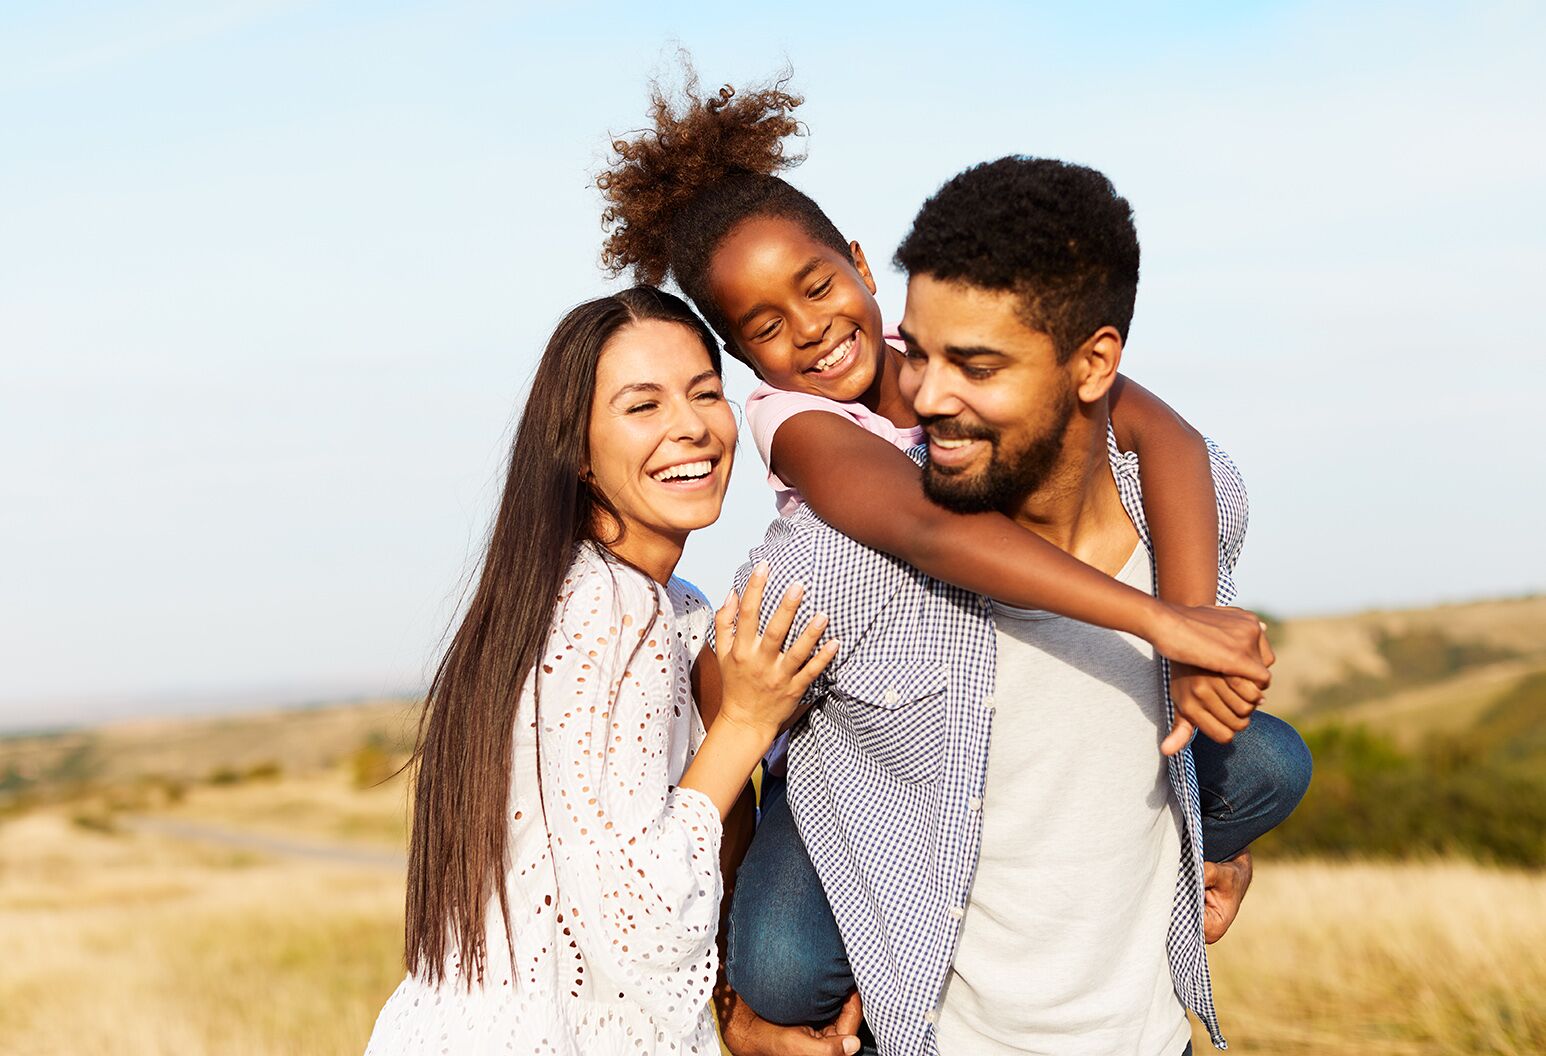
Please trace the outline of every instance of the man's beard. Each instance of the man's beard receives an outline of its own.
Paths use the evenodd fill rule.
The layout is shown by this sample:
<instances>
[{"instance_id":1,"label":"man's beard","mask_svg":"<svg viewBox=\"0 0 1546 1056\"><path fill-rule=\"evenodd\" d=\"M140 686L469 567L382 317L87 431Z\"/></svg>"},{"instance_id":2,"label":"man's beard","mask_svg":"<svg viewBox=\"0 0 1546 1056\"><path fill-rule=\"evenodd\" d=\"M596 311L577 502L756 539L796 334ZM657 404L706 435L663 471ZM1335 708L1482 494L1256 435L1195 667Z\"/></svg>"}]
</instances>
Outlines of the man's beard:
<instances>
[{"instance_id":1,"label":"man's beard","mask_svg":"<svg viewBox=\"0 0 1546 1056\"><path fill-rule=\"evenodd\" d=\"M923 480L925 495L938 505L957 513L973 513L1010 510L1042 486L1057 463L1075 407L1074 391L1071 386L1060 390L1054 399L1053 420L1047 430L1032 439L1023 451L1010 458L1002 454L1000 434L983 426L962 426L949 419L934 418L921 422L926 427L934 423L933 434L945 438L981 439L991 443L990 459L985 469L972 474L958 474L925 462Z\"/></svg>"}]
</instances>

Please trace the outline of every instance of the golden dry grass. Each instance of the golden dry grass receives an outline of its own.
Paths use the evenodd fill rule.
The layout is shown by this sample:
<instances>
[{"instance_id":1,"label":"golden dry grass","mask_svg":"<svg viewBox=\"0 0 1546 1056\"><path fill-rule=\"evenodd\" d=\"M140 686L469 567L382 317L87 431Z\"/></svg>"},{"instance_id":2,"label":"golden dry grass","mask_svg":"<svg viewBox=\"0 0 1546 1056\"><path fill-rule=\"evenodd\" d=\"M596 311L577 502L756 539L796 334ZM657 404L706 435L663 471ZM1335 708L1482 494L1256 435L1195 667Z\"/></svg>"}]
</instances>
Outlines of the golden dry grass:
<instances>
[{"instance_id":1,"label":"golden dry grass","mask_svg":"<svg viewBox=\"0 0 1546 1056\"><path fill-rule=\"evenodd\" d=\"M1212 954L1218 1003L1232 1051L1244 1056L1454 1056L1477 1054L1532 1056L1546 1051L1546 875L1497 871L1462 863L1382 864L1263 863L1237 923ZM1199 1031L1195 1048L1202 1053L1207 1039Z\"/></svg>"},{"instance_id":2,"label":"golden dry grass","mask_svg":"<svg viewBox=\"0 0 1546 1056\"><path fill-rule=\"evenodd\" d=\"M400 979L401 870L290 860L137 832L102 834L73 825L68 807L34 811L0 826L0 932L9 941L0 969L0 1051L44 1056L345 1054L361 1052L377 1009ZM1245 1056L1443 1056L1484 1053L1518 1056L1546 1051L1546 877L1453 863L1398 865L1264 862L1237 928L1213 952L1219 1003L1232 1051ZM230 823L262 813L256 787L199 792L187 815ZM318 785L317 819L295 837L314 841L334 827L326 816L348 800L336 786ZM302 783L281 783L281 802L296 802Z\"/></svg>"}]
</instances>

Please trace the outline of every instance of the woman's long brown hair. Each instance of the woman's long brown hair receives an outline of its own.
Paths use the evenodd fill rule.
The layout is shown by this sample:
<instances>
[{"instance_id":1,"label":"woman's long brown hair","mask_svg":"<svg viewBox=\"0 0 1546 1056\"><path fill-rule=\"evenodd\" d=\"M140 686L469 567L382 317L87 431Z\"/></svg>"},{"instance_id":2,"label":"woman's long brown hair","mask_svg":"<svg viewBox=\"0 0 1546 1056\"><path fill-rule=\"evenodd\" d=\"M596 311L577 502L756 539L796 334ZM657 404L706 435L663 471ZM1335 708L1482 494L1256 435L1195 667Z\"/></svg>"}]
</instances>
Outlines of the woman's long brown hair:
<instances>
[{"instance_id":1,"label":"woman's long brown hair","mask_svg":"<svg viewBox=\"0 0 1546 1056\"><path fill-rule=\"evenodd\" d=\"M413 759L416 777L406 899L405 958L410 973L437 983L445 977L447 954L455 950L468 986L486 968L486 914L491 896L497 896L508 936L512 924L504 888L514 725L522 688L548 638L576 542L594 538L598 521L619 524L614 509L581 478L590 457L587 430L599 359L606 343L630 324L647 320L676 321L698 334L717 373L720 369L718 350L709 330L680 299L646 285L574 307L558 324L537 367L512 446L505 484L474 591L429 687Z\"/></svg>"}]
</instances>

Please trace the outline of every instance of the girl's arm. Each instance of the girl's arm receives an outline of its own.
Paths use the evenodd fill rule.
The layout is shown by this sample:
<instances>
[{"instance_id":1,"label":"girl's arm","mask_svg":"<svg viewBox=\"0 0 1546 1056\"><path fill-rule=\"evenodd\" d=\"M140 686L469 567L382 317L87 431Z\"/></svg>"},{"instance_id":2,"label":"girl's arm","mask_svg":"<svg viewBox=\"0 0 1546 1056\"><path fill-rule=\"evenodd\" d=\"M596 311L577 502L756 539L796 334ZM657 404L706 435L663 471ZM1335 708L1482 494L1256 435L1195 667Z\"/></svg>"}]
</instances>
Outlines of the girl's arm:
<instances>
[{"instance_id":1,"label":"girl's arm","mask_svg":"<svg viewBox=\"0 0 1546 1056\"><path fill-rule=\"evenodd\" d=\"M1137 383L1119 375L1110 391L1110 417L1119 448L1138 454L1145 515L1149 522L1160 597L1177 605L1200 606L1217 604L1219 556L1219 518L1210 460L1205 439L1168 405ZM1182 722L1163 743L1167 755L1179 750L1189 740L1193 724L1214 740L1226 742L1249 724L1249 717L1263 697L1256 685L1227 680L1186 664L1175 664L1172 670L1171 693Z\"/></svg>"},{"instance_id":2,"label":"girl's arm","mask_svg":"<svg viewBox=\"0 0 1546 1056\"><path fill-rule=\"evenodd\" d=\"M899 558L931 576L1020 607L1042 609L1147 639L1166 657L1264 683L1269 676L1256 648L1257 622L1225 610L1177 608L1116 581L1066 553L999 513L955 514L933 503L923 494L920 468L895 447L838 414L813 410L796 414L780 425L771 445L776 474L797 489L821 519L861 543Z\"/></svg>"},{"instance_id":3,"label":"girl's arm","mask_svg":"<svg viewBox=\"0 0 1546 1056\"><path fill-rule=\"evenodd\" d=\"M1182 606L1216 605L1218 581L1218 516L1210 462L1204 438L1171 408L1137 383L1119 374L1110 391L1110 415L1119 448L1138 454L1144 511L1149 522L1160 597Z\"/></svg>"}]
</instances>

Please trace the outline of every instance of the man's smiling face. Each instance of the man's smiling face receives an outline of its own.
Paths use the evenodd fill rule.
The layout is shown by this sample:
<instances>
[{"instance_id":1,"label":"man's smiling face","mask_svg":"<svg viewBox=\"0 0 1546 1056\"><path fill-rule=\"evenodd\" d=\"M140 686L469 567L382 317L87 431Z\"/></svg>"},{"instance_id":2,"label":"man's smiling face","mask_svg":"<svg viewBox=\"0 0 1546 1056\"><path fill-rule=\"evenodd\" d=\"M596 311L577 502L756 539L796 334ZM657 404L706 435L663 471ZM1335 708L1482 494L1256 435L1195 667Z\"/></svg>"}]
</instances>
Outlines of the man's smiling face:
<instances>
[{"instance_id":1,"label":"man's smiling face","mask_svg":"<svg viewBox=\"0 0 1546 1056\"><path fill-rule=\"evenodd\" d=\"M994 291L918 273L910 279L901 332L907 346L900 379L903 395L911 402L928 436L930 458L924 472L925 491L934 502L959 512L1009 511L1042 485L1057 463L1078 401L1074 367L1078 356L1059 364L1052 337L1026 324L1018 295L1009 291Z\"/></svg>"}]
</instances>

